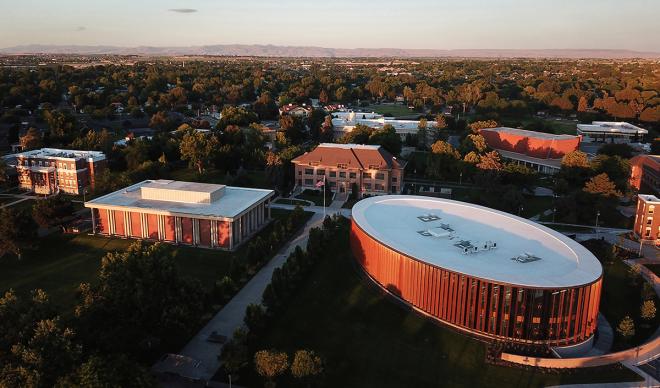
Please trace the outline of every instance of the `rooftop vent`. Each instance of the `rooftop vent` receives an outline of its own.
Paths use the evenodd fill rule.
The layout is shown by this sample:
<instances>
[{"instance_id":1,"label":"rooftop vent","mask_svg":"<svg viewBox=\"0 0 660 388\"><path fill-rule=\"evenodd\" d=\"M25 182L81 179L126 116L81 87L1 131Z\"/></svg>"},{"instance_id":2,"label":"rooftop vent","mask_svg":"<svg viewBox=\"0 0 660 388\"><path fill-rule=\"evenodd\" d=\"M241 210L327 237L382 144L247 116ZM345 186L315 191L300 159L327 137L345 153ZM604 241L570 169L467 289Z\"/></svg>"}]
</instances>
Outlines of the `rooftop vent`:
<instances>
[{"instance_id":1,"label":"rooftop vent","mask_svg":"<svg viewBox=\"0 0 660 388\"><path fill-rule=\"evenodd\" d=\"M512 258L510 259L521 263L535 262L534 261L542 260L541 259L541 258L532 254L526 252L522 254Z\"/></svg>"},{"instance_id":2,"label":"rooftop vent","mask_svg":"<svg viewBox=\"0 0 660 388\"><path fill-rule=\"evenodd\" d=\"M467 240L462 240L457 243L453 245L458 248L465 254L471 254L476 253L480 251L492 250L497 248L497 244L493 241L479 242L475 242Z\"/></svg>"},{"instance_id":3,"label":"rooftop vent","mask_svg":"<svg viewBox=\"0 0 660 388\"><path fill-rule=\"evenodd\" d=\"M422 215L417 217L418 219L424 222L429 222L433 221L440 220L440 217L434 214L428 213L430 214Z\"/></svg>"}]
</instances>

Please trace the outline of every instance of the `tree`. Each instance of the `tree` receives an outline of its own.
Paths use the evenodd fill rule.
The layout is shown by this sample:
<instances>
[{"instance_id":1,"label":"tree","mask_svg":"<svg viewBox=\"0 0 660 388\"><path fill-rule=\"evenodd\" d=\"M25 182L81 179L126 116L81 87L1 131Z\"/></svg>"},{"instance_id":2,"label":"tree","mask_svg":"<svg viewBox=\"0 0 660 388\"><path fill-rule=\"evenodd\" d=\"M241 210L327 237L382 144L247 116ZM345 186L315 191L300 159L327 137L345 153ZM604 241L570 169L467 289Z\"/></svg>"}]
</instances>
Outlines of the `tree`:
<instances>
[{"instance_id":1,"label":"tree","mask_svg":"<svg viewBox=\"0 0 660 388\"><path fill-rule=\"evenodd\" d=\"M199 132L193 130L186 133L181 140L180 146L181 158L184 160L188 160L190 166L196 166L200 175L203 171L205 166L214 158L215 154L219 147L219 142L216 135Z\"/></svg>"},{"instance_id":2,"label":"tree","mask_svg":"<svg viewBox=\"0 0 660 388\"><path fill-rule=\"evenodd\" d=\"M627 340L635 335L635 327L633 319L626 315L620 322L617 327L616 331L621 335Z\"/></svg>"},{"instance_id":3,"label":"tree","mask_svg":"<svg viewBox=\"0 0 660 388\"><path fill-rule=\"evenodd\" d=\"M564 167L568 167L589 168L590 166L587 154L578 150L576 150L566 154L562 157L561 166Z\"/></svg>"},{"instance_id":4,"label":"tree","mask_svg":"<svg viewBox=\"0 0 660 388\"><path fill-rule=\"evenodd\" d=\"M651 300L645 300L642 304L640 310L640 314L641 318L645 320L650 321L655 318L656 314L656 308L655 303L653 299L649 299Z\"/></svg>"},{"instance_id":5,"label":"tree","mask_svg":"<svg viewBox=\"0 0 660 388\"><path fill-rule=\"evenodd\" d=\"M262 350L255 353L254 358L255 367L258 374L267 379L271 386L275 386L274 379L283 374L289 366L288 357L286 353L274 351L275 350Z\"/></svg>"},{"instance_id":6,"label":"tree","mask_svg":"<svg viewBox=\"0 0 660 388\"><path fill-rule=\"evenodd\" d=\"M502 169L502 164L500 160L499 154L495 151L491 151L481 156L480 160L476 167L483 170L487 170L498 171Z\"/></svg>"},{"instance_id":7,"label":"tree","mask_svg":"<svg viewBox=\"0 0 660 388\"><path fill-rule=\"evenodd\" d=\"M60 327L59 318L38 321L31 337L26 343L18 343L12 347L11 352L16 361L12 363L2 372L7 374L7 369L15 371L24 376L26 380L35 382L37 386L53 386L59 376L68 373L73 367L81 354L81 347L73 341L74 334L71 329Z\"/></svg>"},{"instance_id":8,"label":"tree","mask_svg":"<svg viewBox=\"0 0 660 388\"><path fill-rule=\"evenodd\" d=\"M43 200L38 200L33 206L32 211L32 215L36 223L40 226L46 228L62 224L66 218L71 217L74 211L72 203L61 195L56 195Z\"/></svg>"},{"instance_id":9,"label":"tree","mask_svg":"<svg viewBox=\"0 0 660 388\"><path fill-rule=\"evenodd\" d=\"M400 135L396 133L395 129L391 125L387 124L381 129L373 132L369 137L368 144L379 145L394 155L399 155L402 148L402 144Z\"/></svg>"},{"instance_id":10,"label":"tree","mask_svg":"<svg viewBox=\"0 0 660 388\"><path fill-rule=\"evenodd\" d=\"M28 150L36 149L42 147L42 137L40 132L34 127L30 127L27 131L25 135L20 137L20 144L23 149Z\"/></svg>"},{"instance_id":11,"label":"tree","mask_svg":"<svg viewBox=\"0 0 660 388\"><path fill-rule=\"evenodd\" d=\"M477 133L482 129L490 128L494 128L498 126L497 122L493 120L488 120L484 121L477 121L469 124L469 126L472 132Z\"/></svg>"},{"instance_id":12,"label":"tree","mask_svg":"<svg viewBox=\"0 0 660 388\"><path fill-rule=\"evenodd\" d=\"M616 189L616 185L610 179L607 174L603 173L595 176L588 181L587 182L583 190L588 193L597 195L605 197L616 197L618 198L622 196L622 193Z\"/></svg>"},{"instance_id":13,"label":"tree","mask_svg":"<svg viewBox=\"0 0 660 388\"><path fill-rule=\"evenodd\" d=\"M32 248L37 240L37 226L31 216L25 211L17 211L10 208L0 209L0 258L9 253L17 255L20 260L25 249Z\"/></svg>"},{"instance_id":14,"label":"tree","mask_svg":"<svg viewBox=\"0 0 660 388\"><path fill-rule=\"evenodd\" d=\"M252 123L260 121L257 114L245 108L241 107L230 106L226 106L221 113L221 117L216 126L217 129L223 131L228 125L235 125L241 127L245 127Z\"/></svg>"},{"instance_id":15,"label":"tree","mask_svg":"<svg viewBox=\"0 0 660 388\"><path fill-rule=\"evenodd\" d=\"M611 156L618 156L622 158L629 159L633 156L634 149L630 145L623 143L609 143L604 145L598 149L598 154L601 154Z\"/></svg>"},{"instance_id":16,"label":"tree","mask_svg":"<svg viewBox=\"0 0 660 388\"><path fill-rule=\"evenodd\" d=\"M322 360L313 351L307 350L299 350L295 352L291 367L291 372L294 377L299 379L303 379L319 375L323 371Z\"/></svg>"},{"instance_id":17,"label":"tree","mask_svg":"<svg viewBox=\"0 0 660 388\"><path fill-rule=\"evenodd\" d=\"M286 114L281 116L279 122L281 128L285 131L287 139L293 144L297 144L301 143L304 139L305 135L305 126L303 122L300 117Z\"/></svg>"},{"instance_id":18,"label":"tree","mask_svg":"<svg viewBox=\"0 0 660 388\"><path fill-rule=\"evenodd\" d=\"M102 260L98 276L93 285L81 284L79 288L80 301L74 311L80 322L80 332L84 337L86 344L101 352L123 352L138 358L147 357L161 351L169 346L178 346L181 340L186 340L197 325L204 310L204 292L199 282L182 276L178 271L172 251L167 245L159 243L151 244L139 241L130 245L127 250L108 253Z\"/></svg>"},{"instance_id":19,"label":"tree","mask_svg":"<svg viewBox=\"0 0 660 388\"><path fill-rule=\"evenodd\" d=\"M156 382L148 370L135 361L124 355L93 355L78 367L71 373L57 382L55 388L115 387L125 387L148 388L157 386Z\"/></svg>"},{"instance_id":20,"label":"tree","mask_svg":"<svg viewBox=\"0 0 660 388\"><path fill-rule=\"evenodd\" d=\"M223 367L228 374L235 374L245 367L249 364L249 351L247 342L248 332L244 327L238 327L231 338L223 347L220 356Z\"/></svg>"},{"instance_id":21,"label":"tree","mask_svg":"<svg viewBox=\"0 0 660 388\"><path fill-rule=\"evenodd\" d=\"M2 187L6 185L8 181L8 167L6 162L4 158L0 158L0 187Z\"/></svg>"},{"instance_id":22,"label":"tree","mask_svg":"<svg viewBox=\"0 0 660 388\"><path fill-rule=\"evenodd\" d=\"M577 110L579 112L585 112L588 108L588 101L586 97L584 96L582 96L579 98Z\"/></svg>"}]
</instances>

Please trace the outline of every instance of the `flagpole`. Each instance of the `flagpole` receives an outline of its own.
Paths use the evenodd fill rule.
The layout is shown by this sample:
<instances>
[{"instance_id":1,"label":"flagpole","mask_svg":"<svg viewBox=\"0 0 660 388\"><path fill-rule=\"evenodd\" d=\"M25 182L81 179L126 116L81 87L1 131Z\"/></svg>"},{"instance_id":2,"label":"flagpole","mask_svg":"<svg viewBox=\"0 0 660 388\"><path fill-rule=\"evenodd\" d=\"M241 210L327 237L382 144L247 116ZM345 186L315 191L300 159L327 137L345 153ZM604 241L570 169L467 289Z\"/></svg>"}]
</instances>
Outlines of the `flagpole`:
<instances>
[{"instance_id":1,"label":"flagpole","mask_svg":"<svg viewBox=\"0 0 660 388\"><path fill-rule=\"evenodd\" d=\"M326 216L326 197L325 193L326 187L326 178L324 174L323 180L324 178L323 184L323 188L322 192L323 198L323 211L324 217L323 215L323 220L325 220Z\"/></svg>"}]
</instances>

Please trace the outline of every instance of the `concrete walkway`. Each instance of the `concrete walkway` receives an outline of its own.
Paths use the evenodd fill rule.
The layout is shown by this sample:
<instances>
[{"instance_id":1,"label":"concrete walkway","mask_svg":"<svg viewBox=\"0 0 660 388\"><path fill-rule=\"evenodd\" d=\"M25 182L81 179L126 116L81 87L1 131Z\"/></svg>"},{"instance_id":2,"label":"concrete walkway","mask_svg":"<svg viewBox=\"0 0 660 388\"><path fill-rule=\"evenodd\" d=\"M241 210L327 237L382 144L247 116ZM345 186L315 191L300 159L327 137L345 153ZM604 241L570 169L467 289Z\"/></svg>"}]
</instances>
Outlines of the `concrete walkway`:
<instances>
[{"instance_id":1,"label":"concrete walkway","mask_svg":"<svg viewBox=\"0 0 660 388\"><path fill-rule=\"evenodd\" d=\"M316 212L301 231L288 243L222 308L189 342L180 352L179 354L193 359L200 362L200 366L196 368L194 377L200 380L209 381L215 374L220 366L219 356L222 350L222 344L208 341L209 336L213 333L231 338L236 329L242 326L246 307L250 304L260 304L262 300L262 294L270 281L274 270L283 265L290 253L294 251L297 246L306 247L310 229L320 225L323 220L323 215ZM177 373L173 370L169 370L167 364L159 362L152 367L152 371L159 373Z\"/></svg>"},{"instance_id":2,"label":"concrete walkway","mask_svg":"<svg viewBox=\"0 0 660 388\"><path fill-rule=\"evenodd\" d=\"M587 357L596 356L602 355L610 352L611 348L613 344L614 334L613 329L607 320L602 313L599 313L597 321L598 333L598 337L593 346L585 356Z\"/></svg>"}]
</instances>

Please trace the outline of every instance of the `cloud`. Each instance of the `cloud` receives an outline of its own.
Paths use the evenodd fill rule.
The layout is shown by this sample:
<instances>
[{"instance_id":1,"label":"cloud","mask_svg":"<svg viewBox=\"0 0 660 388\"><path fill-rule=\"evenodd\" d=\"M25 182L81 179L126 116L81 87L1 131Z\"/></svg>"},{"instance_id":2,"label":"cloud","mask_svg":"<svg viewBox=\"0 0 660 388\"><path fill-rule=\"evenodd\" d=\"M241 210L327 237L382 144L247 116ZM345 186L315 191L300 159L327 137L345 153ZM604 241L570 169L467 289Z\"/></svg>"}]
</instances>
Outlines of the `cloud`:
<instances>
[{"instance_id":1,"label":"cloud","mask_svg":"<svg viewBox=\"0 0 660 388\"><path fill-rule=\"evenodd\" d=\"M194 13L198 11L197 9L187 8L176 8L172 9L169 9L170 12L183 13L185 14L190 13Z\"/></svg>"},{"instance_id":2,"label":"cloud","mask_svg":"<svg viewBox=\"0 0 660 388\"><path fill-rule=\"evenodd\" d=\"M87 30L86 29L86 27L84 26L80 26L76 27L75 31L79 32Z\"/></svg>"}]
</instances>

